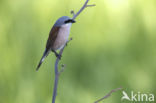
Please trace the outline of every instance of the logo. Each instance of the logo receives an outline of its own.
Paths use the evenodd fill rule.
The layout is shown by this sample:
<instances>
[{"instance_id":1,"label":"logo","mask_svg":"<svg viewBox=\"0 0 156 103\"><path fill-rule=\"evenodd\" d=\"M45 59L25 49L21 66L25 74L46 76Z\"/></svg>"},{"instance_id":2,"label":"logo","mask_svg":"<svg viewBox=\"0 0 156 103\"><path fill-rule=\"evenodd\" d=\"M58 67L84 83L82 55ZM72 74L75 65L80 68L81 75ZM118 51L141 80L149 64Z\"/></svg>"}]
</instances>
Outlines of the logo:
<instances>
[{"instance_id":1,"label":"logo","mask_svg":"<svg viewBox=\"0 0 156 103\"><path fill-rule=\"evenodd\" d=\"M130 95L129 95L124 91L122 91L123 97L122 95L121 101L125 100L137 102L137 101L140 102L140 101L143 102L153 102L154 100L154 94L150 93L146 94L148 93L142 93L140 92L134 93L134 91L131 91Z\"/></svg>"}]
</instances>

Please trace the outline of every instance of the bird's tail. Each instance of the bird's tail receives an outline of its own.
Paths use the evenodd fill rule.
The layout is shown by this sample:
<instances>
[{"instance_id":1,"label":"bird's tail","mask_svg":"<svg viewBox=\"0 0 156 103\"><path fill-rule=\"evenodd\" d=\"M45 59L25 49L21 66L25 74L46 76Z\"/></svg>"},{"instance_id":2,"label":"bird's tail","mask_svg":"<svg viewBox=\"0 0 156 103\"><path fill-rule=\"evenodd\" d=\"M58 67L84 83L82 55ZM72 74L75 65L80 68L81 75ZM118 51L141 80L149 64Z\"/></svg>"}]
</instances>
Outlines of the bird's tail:
<instances>
[{"instance_id":1,"label":"bird's tail","mask_svg":"<svg viewBox=\"0 0 156 103\"><path fill-rule=\"evenodd\" d=\"M49 53L49 50L46 49L44 52L42 57L36 69L36 71L38 71L42 63Z\"/></svg>"}]
</instances>

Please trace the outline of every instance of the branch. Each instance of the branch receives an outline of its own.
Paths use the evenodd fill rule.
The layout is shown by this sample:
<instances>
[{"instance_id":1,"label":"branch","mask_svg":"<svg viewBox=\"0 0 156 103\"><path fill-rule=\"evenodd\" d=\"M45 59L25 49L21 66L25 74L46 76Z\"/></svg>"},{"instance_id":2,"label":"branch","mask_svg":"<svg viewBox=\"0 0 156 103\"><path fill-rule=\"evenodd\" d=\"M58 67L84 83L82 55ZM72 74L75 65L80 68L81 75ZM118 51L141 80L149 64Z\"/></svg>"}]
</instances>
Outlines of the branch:
<instances>
[{"instance_id":1,"label":"branch","mask_svg":"<svg viewBox=\"0 0 156 103\"><path fill-rule=\"evenodd\" d=\"M64 65L62 65L62 67L59 73L58 68L58 64L60 60L58 56L55 62L55 79L54 83L53 94L52 103L55 103L57 93L58 81L60 73L63 72L64 68ZM62 55L63 52L65 47L66 47L67 43L69 43L72 39L71 37L70 40L69 39L61 50L60 49L59 55Z\"/></svg>"},{"instance_id":2,"label":"branch","mask_svg":"<svg viewBox=\"0 0 156 103\"><path fill-rule=\"evenodd\" d=\"M75 19L86 7L90 7L95 6L95 4L91 5L87 5L87 4L89 1L90 0L86 0L86 1L79 11L75 14L73 10L72 9L71 14L73 14L72 20L73 19Z\"/></svg>"},{"instance_id":3,"label":"branch","mask_svg":"<svg viewBox=\"0 0 156 103\"><path fill-rule=\"evenodd\" d=\"M60 60L57 56L57 58L55 64L55 79L54 83L53 94L52 103L55 103L57 93L58 81L60 73L63 72L64 68L64 64L62 67L59 73L58 68L58 64ZM96 5L88 5L86 4L90 1L88 0L86 0L85 4L84 4L80 10L75 14L74 11L71 11L71 15L72 13L73 15L72 19L74 19L87 7L91 7ZM64 44L64 47L60 50L59 55L62 55L63 52L65 47L66 46L68 42L72 40L72 38L68 41L67 42L65 46Z\"/></svg>"},{"instance_id":4,"label":"branch","mask_svg":"<svg viewBox=\"0 0 156 103\"><path fill-rule=\"evenodd\" d=\"M110 97L113 92L116 92L122 89L122 87L118 88L117 88L110 91L110 92L100 99L94 102L95 103L97 103L109 97Z\"/></svg>"}]
</instances>

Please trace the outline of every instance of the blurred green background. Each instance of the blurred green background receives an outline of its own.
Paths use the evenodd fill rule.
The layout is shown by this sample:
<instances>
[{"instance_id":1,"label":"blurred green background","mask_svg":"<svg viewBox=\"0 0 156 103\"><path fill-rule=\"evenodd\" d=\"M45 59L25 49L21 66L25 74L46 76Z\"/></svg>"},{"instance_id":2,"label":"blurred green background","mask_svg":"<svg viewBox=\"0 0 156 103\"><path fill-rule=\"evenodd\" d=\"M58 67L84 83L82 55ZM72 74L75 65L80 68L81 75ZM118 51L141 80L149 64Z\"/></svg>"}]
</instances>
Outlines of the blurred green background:
<instances>
[{"instance_id":1,"label":"blurred green background","mask_svg":"<svg viewBox=\"0 0 156 103\"><path fill-rule=\"evenodd\" d=\"M77 23L73 24L70 35L73 39L64 50L63 56L60 64L66 64L66 67L64 71L60 76L58 90L58 94L56 99L56 103L92 103L107 94L111 90L122 86L124 91L130 94L131 91L145 93L149 93L156 94L156 84L155 80L156 70L156 0L91 0L88 4L96 4L96 7L87 8L76 19ZM52 53L48 56L38 72L34 71L44 51L49 32L52 26L59 17L64 16L68 16L73 17L70 13L71 10L78 11L80 7L84 4L85 0L0 0L0 103L51 103L54 78L54 64L56 57ZM122 91L118 91L108 98L100 103L121 103ZM124 101L124 103L129 103L128 101Z\"/></svg>"}]
</instances>

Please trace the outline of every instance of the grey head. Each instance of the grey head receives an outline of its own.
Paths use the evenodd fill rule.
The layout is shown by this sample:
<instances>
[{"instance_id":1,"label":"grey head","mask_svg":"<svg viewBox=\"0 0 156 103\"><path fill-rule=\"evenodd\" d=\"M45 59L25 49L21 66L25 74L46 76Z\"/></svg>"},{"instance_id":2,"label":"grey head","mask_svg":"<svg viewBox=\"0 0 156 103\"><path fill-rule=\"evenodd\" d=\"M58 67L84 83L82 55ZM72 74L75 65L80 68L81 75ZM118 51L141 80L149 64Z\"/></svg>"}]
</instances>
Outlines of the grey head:
<instances>
[{"instance_id":1,"label":"grey head","mask_svg":"<svg viewBox=\"0 0 156 103\"><path fill-rule=\"evenodd\" d=\"M67 16L63 16L61 17L55 22L54 26L58 27L63 25L64 24L71 23L75 23L75 20L74 20Z\"/></svg>"}]
</instances>

